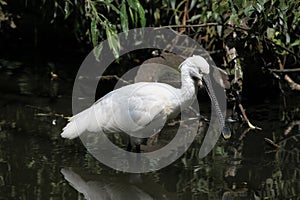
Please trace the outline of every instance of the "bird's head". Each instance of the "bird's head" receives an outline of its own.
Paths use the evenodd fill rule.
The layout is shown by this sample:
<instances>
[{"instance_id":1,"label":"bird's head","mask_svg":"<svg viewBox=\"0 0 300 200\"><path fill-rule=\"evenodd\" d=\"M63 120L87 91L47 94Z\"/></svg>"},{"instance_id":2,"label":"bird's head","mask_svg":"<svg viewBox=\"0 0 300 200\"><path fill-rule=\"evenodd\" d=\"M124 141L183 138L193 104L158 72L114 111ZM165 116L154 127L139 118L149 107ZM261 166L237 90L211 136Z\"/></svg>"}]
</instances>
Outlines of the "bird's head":
<instances>
[{"instance_id":1,"label":"bird's head","mask_svg":"<svg viewBox=\"0 0 300 200\"><path fill-rule=\"evenodd\" d=\"M230 129L229 128L225 126L225 118L222 113L221 109L220 109L218 100L215 94L214 89L210 80L209 74L210 72L210 67L207 61L202 57L197 55L193 55L193 56L188 58L180 65L181 71L185 70L185 73L189 73L188 74L195 82L198 86L202 86L202 82L204 81L207 91L215 108L217 112L217 116L219 120L222 129L222 133L225 139L228 139L231 135Z\"/></svg>"},{"instance_id":2,"label":"bird's head","mask_svg":"<svg viewBox=\"0 0 300 200\"><path fill-rule=\"evenodd\" d=\"M203 75L208 74L209 74L210 71L208 62L202 57L198 55L193 55L192 57L188 57L180 66L181 69L184 65L186 69L187 67L188 69L189 75L197 82L200 87L202 84L202 79Z\"/></svg>"}]
</instances>

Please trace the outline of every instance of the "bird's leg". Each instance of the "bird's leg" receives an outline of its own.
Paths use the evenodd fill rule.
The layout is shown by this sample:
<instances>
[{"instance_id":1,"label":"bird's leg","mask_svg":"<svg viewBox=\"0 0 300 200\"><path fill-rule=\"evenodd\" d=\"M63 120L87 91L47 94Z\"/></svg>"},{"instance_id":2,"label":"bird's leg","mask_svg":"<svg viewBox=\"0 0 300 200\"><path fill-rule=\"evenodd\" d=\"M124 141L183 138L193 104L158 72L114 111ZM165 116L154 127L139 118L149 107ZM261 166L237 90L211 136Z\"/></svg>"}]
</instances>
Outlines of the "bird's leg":
<instances>
[{"instance_id":1,"label":"bird's leg","mask_svg":"<svg viewBox=\"0 0 300 200\"><path fill-rule=\"evenodd\" d=\"M131 145L132 143L135 147L135 149L136 153L140 153L140 147L142 140L139 138L133 137L129 138L131 139Z\"/></svg>"},{"instance_id":2,"label":"bird's leg","mask_svg":"<svg viewBox=\"0 0 300 200\"><path fill-rule=\"evenodd\" d=\"M140 153L141 152L140 149L140 144L136 144L136 153Z\"/></svg>"},{"instance_id":3,"label":"bird's leg","mask_svg":"<svg viewBox=\"0 0 300 200\"><path fill-rule=\"evenodd\" d=\"M127 145L127 149L126 150L130 152L132 149L132 144L130 139ZM136 146L135 147L136 153L140 153L140 144L138 143L134 145Z\"/></svg>"},{"instance_id":4,"label":"bird's leg","mask_svg":"<svg viewBox=\"0 0 300 200\"><path fill-rule=\"evenodd\" d=\"M131 152L134 145L135 147L135 149L136 153L140 153L140 149L141 139L139 138L134 137L130 136L128 136L127 148L126 150L130 152L130 150Z\"/></svg>"},{"instance_id":5,"label":"bird's leg","mask_svg":"<svg viewBox=\"0 0 300 200\"><path fill-rule=\"evenodd\" d=\"M130 152L132 150L132 146L130 140L129 140L127 145L127 149L126 150Z\"/></svg>"},{"instance_id":6,"label":"bird's leg","mask_svg":"<svg viewBox=\"0 0 300 200\"><path fill-rule=\"evenodd\" d=\"M132 146L135 146L135 151L136 153L140 153L141 151L141 144L146 144L147 140L145 138L141 138L133 137L131 136L129 140L128 146L129 145L130 145L132 150Z\"/></svg>"}]
</instances>

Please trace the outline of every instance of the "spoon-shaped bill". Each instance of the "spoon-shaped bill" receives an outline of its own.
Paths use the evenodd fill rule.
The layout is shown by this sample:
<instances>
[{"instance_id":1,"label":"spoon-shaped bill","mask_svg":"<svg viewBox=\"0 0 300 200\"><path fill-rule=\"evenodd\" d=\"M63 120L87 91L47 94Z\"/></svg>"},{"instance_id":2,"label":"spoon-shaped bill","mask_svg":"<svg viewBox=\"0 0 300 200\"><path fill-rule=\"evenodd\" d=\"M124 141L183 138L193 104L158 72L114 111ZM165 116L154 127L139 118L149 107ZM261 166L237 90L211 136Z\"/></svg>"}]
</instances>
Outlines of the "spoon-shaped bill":
<instances>
[{"instance_id":1,"label":"spoon-shaped bill","mask_svg":"<svg viewBox=\"0 0 300 200\"><path fill-rule=\"evenodd\" d=\"M222 134L225 139L229 139L231 136L231 131L229 127L225 125L222 129Z\"/></svg>"},{"instance_id":2,"label":"spoon-shaped bill","mask_svg":"<svg viewBox=\"0 0 300 200\"><path fill-rule=\"evenodd\" d=\"M205 83L206 88L211 100L213 106L214 106L218 120L220 124L222 130L222 134L225 139L229 139L231 136L231 132L229 128L225 125L225 117L224 117L219 105L218 101L214 92L211 81L209 75L205 75L204 74L203 79Z\"/></svg>"}]
</instances>

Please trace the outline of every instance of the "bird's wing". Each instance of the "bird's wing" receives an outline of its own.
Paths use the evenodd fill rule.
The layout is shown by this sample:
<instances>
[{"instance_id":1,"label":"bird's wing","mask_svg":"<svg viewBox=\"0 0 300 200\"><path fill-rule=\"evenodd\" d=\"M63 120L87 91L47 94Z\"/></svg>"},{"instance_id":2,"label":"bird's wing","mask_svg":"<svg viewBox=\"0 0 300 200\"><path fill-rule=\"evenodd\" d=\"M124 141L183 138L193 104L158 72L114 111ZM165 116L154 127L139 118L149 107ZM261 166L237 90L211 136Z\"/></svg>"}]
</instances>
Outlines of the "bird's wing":
<instances>
[{"instance_id":1,"label":"bird's wing","mask_svg":"<svg viewBox=\"0 0 300 200\"><path fill-rule=\"evenodd\" d=\"M165 109L167 102L163 102L159 97L151 96L134 96L129 98L128 111L129 109L129 117L140 126L144 127L151 123L153 121L159 118L160 119L167 117L166 108Z\"/></svg>"},{"instance_id":2,"label":"bird's wing","mask_svg":"<svg viewBox=\"0 0 300 200\"><path fill-rule=\"evenodd\" d=\"M172 100L177 98L173 96L176 89L168 85L160 83L138 83L126 86L113 91L103 97L96 102L91 107L72 117L68 125L64 128L63 137L74 138L86 131L95 132L103 131L107 133L121 132L130 133L140 131L154 130L159 131L163 126L169 114L173 112L174 108L174 101ZM144 130L147 126L148 130Z\"/></svg>"},{"instance_id":3,"label":"bird's wing","mask_svg":"<svg viewBox=\"0 0 300 200\"><path fill-rule=\"evenodd\" d=\"M106 113L112 111L110 118L113 118L111 125L115 126L115 128L119 128L125 132L132 132L140 130L144 130L144 128L151 125L154 129L162 123L163 125L172 109L172 106L170 100L172 98L169 86L167 87L162 87L162 84L148 83L141 83L139 84L135 84L131 86L127 86L119 89L114 92L108 97L99 102L101 104L109 100L110 107L106 105L101 106L103 110L105 106ZM105 112L104 110L101 112Z\"/></svg>"}]
</instances>

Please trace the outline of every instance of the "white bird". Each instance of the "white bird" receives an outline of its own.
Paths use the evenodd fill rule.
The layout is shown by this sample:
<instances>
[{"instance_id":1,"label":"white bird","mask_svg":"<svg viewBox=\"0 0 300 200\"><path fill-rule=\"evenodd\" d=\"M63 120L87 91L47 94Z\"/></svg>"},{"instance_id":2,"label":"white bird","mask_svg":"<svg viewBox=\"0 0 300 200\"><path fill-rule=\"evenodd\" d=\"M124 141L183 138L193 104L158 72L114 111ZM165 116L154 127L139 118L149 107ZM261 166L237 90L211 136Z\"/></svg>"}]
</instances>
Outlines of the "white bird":
<instances>
[{"instance_id":1,"label":"white bird","mask_svg":"<svg viewBox=\"0 0 300 200\"><path fill-rule=\"evenodd\" d=\"M197 92L198 85L202 85L203 79L210 79L206 76L210 73L209 65L203 57L196 55L188 58L180 64L181 76L181 88L177 89L165 83L141 82L125 86L115 90L109 93L97 101L90 107L72 117L67 125L63 128L62 137L72 139L77 137L87 131L91 132L118 133L123 132L131 135L128 145L127 150L131 150L132 145L136 145L136 152L140 152L140 145L143 139L151 136L159 131L163 126L166 120L174 118L183 110L192 104ZM225 125L224 119L210 82L206 81L208 92L215 107L218 119L222 129L223 136L226 138L230 137L230 131Z\"/></svg>"}]
</instances>

